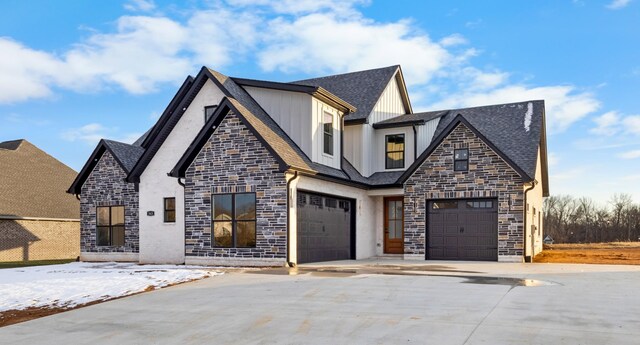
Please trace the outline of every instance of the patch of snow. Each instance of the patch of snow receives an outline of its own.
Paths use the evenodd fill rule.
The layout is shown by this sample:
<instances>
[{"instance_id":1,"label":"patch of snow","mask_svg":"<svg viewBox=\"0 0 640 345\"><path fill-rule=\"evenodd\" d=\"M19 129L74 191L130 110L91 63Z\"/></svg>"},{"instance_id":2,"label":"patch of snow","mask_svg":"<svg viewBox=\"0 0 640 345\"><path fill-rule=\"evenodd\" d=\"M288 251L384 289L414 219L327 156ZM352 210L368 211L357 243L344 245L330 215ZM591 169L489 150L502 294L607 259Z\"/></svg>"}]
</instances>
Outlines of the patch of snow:
<instances>
[{"instance_id":1,"label":"patch of snow","mask_svg":"<svg viewBox=\"0 0 640 345\"><path fill-rule=\"evenodd\" d=\"M207 268L196 266L156 265L140 265L132 263L94 263L77 262L61 265L40 266L0 270L0 312L16 309L20 310L32 307L70 307L94 301L103 300L129 295L144 291L150 287L156 288L222 274Z\"/></svg>"},{"instance_id":2,"label":"patch of snow","mask_svg":"<svg viewBox=\"0 0 640 345\"><path fill-rule=\"evenodd\" d=\"M533 111L533 106L532 102L529 102L527 105L527 112L525 113L524 122L524 127L526 132L529 132L532 119Z\"/></svg>"}]
</instances>

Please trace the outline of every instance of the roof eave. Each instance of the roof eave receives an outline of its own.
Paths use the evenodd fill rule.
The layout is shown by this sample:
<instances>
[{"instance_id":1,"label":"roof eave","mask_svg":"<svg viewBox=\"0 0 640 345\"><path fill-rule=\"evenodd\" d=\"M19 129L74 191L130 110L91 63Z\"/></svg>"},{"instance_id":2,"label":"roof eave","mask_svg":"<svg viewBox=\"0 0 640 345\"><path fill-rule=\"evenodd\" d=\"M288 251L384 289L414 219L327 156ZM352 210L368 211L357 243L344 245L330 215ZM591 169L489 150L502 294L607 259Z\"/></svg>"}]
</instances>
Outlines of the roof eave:
<instances>
[{"instance_id":1,"label":"roof eave","mask_svg":"<svg viewBox=\"0 0 640 345\"><path fill-rule=\"evenodd\" d=\"M441 143L459 124L463 124L484 142L516 172L522 179L522 183L527 183L535 180L536 179L528 174L499 149L478 130L460 114L458 114L445 129L441 132L439 136L433 140L431 144L427 148L401 176L398 180L398 183L404 184L409 177L416 171Z\"/></svg>"}]
</instances>

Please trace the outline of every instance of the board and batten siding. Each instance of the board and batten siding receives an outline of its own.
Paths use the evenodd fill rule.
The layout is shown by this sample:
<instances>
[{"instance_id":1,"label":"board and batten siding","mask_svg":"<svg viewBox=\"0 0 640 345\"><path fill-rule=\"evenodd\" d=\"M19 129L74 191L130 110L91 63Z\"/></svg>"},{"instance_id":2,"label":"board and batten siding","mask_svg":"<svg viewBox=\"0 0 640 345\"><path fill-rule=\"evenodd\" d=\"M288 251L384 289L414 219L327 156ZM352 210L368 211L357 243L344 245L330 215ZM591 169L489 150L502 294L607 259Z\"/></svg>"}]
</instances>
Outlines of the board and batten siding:
<instances>
[{"instance_id":1,"label":"board and batten siding","mask_svg":"<svg viewBox=\"0 0 640 345\"><path fill-rule=\"evenodd\" d=\"M430 145L439 122L440 118L437 118L432 120L425 123L424 125L416 126L417 153L417 157L418 156L423 153L426 148Z\"/></svg>"},{"instance_id":2,"label":"board and batten siding","mask_svg":"<svg viewBox=\"0 0 640 345\"><path fill-rule=\"evenodd\" d=\"M381 154L378 147L375 143L378 141L378 135L372 124L407 113L401 96L400 89L395 75L388 83L377 102L368 118L368 123L360 125L347 126L344 134L350 137L345 139L345 156L349 161L363 176L367 177L378 171L384 171L384 149ZM405 145L413 147L413 133L408 139Z\"/></svg>"},{"instance_id":3,"label":"board and batten siding","mask_svg":"<svg viewBox=\"0 0 640 345\"><path fill-rule=\"evenodd\" d=\"M313 140L311 160L318 163L338 169L341 169L341 159L342 155L340 141L340 124L342 120L340 112L335 108L313 97L312 98L312 112L311 110ZM333 115L333 155L325 154L323 148L324 148L323 123L323 115L326 113Z\"/></svg>"},{"instance_id":4,"label":"board and batten siding","mask_svg":"<svg viewBox=\"0 0 640 345\"><path fill-rule=\"evenodd\" d=\"M307 156L311 157L312 147L312 126L310 113L312 105L312 96L308 94L254 87L245 87L246 90L258 103L302 150Z\"/></svg>"}]
</instances>

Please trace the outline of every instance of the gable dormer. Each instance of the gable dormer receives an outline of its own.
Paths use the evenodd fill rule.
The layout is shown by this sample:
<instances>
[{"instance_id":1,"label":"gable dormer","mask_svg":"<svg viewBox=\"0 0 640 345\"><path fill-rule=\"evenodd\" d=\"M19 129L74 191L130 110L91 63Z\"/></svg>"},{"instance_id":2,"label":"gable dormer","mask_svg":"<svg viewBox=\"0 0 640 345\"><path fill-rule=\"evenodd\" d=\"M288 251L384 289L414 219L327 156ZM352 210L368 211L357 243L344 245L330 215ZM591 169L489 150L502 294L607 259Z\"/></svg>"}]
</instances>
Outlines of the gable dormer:
<instances>
[{"instance_id":1,"label":"gable dormer","mask_svg":"<svg viewBox=\"0 0 640 345\"><path fill-rule=\"evenodd\" d=\"M325 165L340 170L342 153L341 149L343 116L356 109L354 107L327 91L318 87L235 78L235 82L243 87L249 94L270 116L313 162Z\"/></svg>"}]
</instances>

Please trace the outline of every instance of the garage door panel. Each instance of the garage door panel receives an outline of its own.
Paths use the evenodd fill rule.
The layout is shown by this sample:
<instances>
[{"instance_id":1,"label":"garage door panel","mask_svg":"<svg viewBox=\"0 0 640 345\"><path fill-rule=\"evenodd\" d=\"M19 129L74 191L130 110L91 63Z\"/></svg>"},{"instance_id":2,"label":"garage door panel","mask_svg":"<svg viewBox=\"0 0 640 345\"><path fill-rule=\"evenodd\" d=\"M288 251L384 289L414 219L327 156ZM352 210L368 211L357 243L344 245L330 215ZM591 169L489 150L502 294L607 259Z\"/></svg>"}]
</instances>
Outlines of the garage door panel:
<instances>
[{"instance_id":1,"label":"garage door panel","mask_svg":"<svg viewBox=\"0 0 640 345\"><path fill-rule=\"evenodd\" d=\"M352 259L352 213L354 208L350 200L334 197L298 191L297 217L297 263Z\"/></svg>"},{"instance_id":2,"label":"garage door panel","mask_svg":"<svg viewBox=\"0 0 640 345\"><path fill-rule=\"evenodd\" d=\"M497 229L498 225L497 212L497 201L493 199L469 199L454 201L438 201L434 207L434 202L428 202L428 225L427 229L428 253L428 258L433 259L460 260L497 260Z\"/></svg>"}]
</instances>

